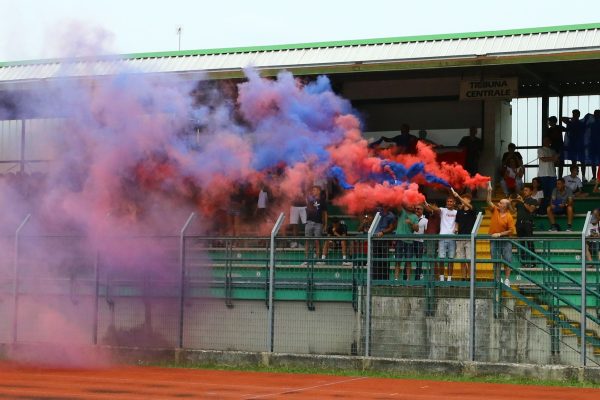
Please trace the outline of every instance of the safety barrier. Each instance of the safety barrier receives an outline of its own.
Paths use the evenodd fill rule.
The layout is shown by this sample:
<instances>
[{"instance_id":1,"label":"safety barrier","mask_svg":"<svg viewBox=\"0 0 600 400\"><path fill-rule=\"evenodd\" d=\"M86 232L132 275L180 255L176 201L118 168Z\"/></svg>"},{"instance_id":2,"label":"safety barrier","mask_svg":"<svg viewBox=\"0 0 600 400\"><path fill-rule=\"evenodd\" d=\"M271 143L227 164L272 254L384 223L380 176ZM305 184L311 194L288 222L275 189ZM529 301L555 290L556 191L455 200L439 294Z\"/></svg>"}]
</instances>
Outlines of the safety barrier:
<instances>
[{"instance_id":1,"label":"safety barrier","mask_svg":"<svg viewBox=\"0 0 600 400\"><path fill-rule=\"evenodd\" d=\"M2 251L0 289L0 342L14 343L67 341L71 344L109 344L122 346L256 351L307 354L340 354L402 358L598 365L600 360L600 265L596 238L584 236L591 218L588 214L582 234L551 235L527 238L498 238L477 234L482 218L481 213L471 235L375 235L379 214L365 235L336 237L290 237L279 234L285 218L281 213L268 237L210 237L189 233L194 222L193 213L183 224L179 234L129 237L113 237L94 242L78 235L34 235L27 232L28 216L12 236L0 236ZM115 239L127 254L115 253L110 247Z\"/></svg>"}]
</instances>

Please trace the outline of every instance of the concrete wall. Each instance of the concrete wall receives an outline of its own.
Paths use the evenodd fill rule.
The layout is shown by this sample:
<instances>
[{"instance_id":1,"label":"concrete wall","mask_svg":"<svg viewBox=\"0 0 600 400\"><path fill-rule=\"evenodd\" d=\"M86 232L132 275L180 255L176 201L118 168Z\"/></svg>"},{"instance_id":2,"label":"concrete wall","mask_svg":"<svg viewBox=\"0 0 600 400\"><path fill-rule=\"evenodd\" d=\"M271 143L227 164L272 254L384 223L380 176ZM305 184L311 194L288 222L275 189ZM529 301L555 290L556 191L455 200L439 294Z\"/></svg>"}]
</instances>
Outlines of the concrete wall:
<instances>
[{"instance_id":1,"label":"concrete wall","mask_svg":"<svg viewBox=\"0 0 600 400\"><path fill-rule=\"evenodd\" d=\"M469 298L455 288L446 293L437 293L428 314L425 296L402 296L406 289L399 288L390 295L375 295L372 299L371 340L371 356L400 359L420 359L465 361L469 359ZM513 299L505 300L499 315L495 318L493 301L489 297L476 300L476 361L542 364L580 364L577 337L560 334L559 353L553 354L549 327L545 318L533 316L530 307L518 306ZM291 301L275 301L274 351L280 353L311 354L364 355L364 313L354 311L350 303L318 302L314 311L308 309L305 302ZM184 303L183 348L211 350L260 352L268 351L268 311L264 301L234 301L232 307L227 307L223 299L187 299ZM148 348L179 348L179 300L171 297L146 299L129 297L117 297L108 302L101 297L98 306L98 344ZM32 299L22 295L19 317L19 341L23 343L35 342L93 344L94 304L91 297L48 296ZM11 340L11 300L3 296L0 308L4 317L0 321L0 341L7 343Z\"/></svg>"},{"instance_id":2,"label":"concrete wall","mask_svg":"<svg viewBox=\"0 0 600 400\"><path fill-rule=\"evenodd\" d=\"M232 307L227 307L223 299L205 299L186 299L184 305L183 348L240 351L268 351L268 310L264 301L233 301ZM317 303L314 311L308 310L305 302L289 301L275 301L274 350L278 352L314 354L351 354L358 337L360 320L350 304L346 303L327 302ZM112 311L101 298L99 318L99 342L108 344L131 345L130 339L135 339L135 334L144 336L137 345L143 347L177 347L179 331L179 303L174 299L153 299L149 304L149 313L142 299L134 298L115 298ZM149 327L145 325L146 315L151 320ZM120 334L117 342L111 340L116 333Z\"/></svg>"},{"instance_id":3,"label":"concrete wall","mask_svg":"<svg viewBox=\"0 0 600 400\"><path fill-rule=\"evenodd\" d=\"M424 297L373 297L372 322L371 356L380 357L465 361L469 359L469 298L439 298L435 301L431 315L426 315L426 302ZM514 299L506 299L498 317L494 317L494 305L492 299L476 299L476 352L476 361L542 364L562 364L579 365L579 356L576 338L560 337L560 354L552 354L550 331L545 318L533 316L529 307L516 307Z\"/></svg>"}]
</instances>

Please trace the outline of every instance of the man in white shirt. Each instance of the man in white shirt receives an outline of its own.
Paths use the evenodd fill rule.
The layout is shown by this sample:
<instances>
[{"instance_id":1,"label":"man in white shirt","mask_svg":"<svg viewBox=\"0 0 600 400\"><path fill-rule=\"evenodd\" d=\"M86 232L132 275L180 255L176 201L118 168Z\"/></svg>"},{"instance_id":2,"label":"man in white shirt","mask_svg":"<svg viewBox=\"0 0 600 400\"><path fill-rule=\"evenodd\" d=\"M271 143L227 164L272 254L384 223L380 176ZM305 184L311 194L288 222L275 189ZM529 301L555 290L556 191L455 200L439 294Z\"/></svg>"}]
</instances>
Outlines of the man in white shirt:
<instances>
[{"instance_id":1,"label":"man in white shirt","mask_svg":"<svg viewBox=\"0 0 600 400\"><path fill-rule=\"evenodd\" d=\"M425 206L431 211L440 215L440 235L453 235L457 233L456 220L457 211L456 206L456 199L451 194L446 200L446 207L439 207L425 203ZM441 272L440 281L445 281L444 268L444 259L449 259L451 260L455 258L456 245L455 240L449 239L443 239L439 241L438 248L438 256L441 260L440 261ZM449 261L448 263L448 273L447 280L451 282L453 271L453 262Z\"/></svg>"},{"instance_id":2,"label":"man in white shirt","mask_svg":"<svg viewBox=\"0 0 600 400\"><path fill-rule=\"evenodd\" d=\"M427 230L428 219L423 215L424 207L421 203L415 207L415 213L418 219L417 230L413 233L416 235L424 235L426 228ZM422 258L424 251L424 239L416 239L414 242L414 250L415 258ZM422 261L417 261L417 266L415 274L415 280L419 280L423 279Z\"/></svg>"},{"instance_id":3,"label":"man in white shirt","mask_svg":"<svg viewBox=\"0 0 600 400\"><path fill-rule=\"evenodd\" d=\"M596 208L598 209L593 210L591 219L586 232L586 261L592 261L595 255L600 262L600 208Z\"/></svg>"},{"instance_id":4,"label":"man in white shirt","mask_svg":"<svg viewBox=\"0 0 600 400\"><path fill-rule=\"evenodd\" d=\"M546 210L553 191L556 186L556 180L557 182L555 164L559 160L559 156L551 147L551 140L549 136L543 136L542 143L543 147L538 149L538 161L539 166L538 171L538 177L541 181L544 197L540 205L540 210Z\"/></svg>"},{"instance_id":5,"label":"man in white shirt","mask_svg":"<svg viewBox=\"0 0 600 400\"><path fill-rule=\"evenodd\" d=\"M578 166L574 165L570 167L570 175L564 177L565 185L572 192L575 197L584 197L588 195L587 193L583 192L583 184L581 180L578 176L579 170Z\"/></svg>"}]
</instances>

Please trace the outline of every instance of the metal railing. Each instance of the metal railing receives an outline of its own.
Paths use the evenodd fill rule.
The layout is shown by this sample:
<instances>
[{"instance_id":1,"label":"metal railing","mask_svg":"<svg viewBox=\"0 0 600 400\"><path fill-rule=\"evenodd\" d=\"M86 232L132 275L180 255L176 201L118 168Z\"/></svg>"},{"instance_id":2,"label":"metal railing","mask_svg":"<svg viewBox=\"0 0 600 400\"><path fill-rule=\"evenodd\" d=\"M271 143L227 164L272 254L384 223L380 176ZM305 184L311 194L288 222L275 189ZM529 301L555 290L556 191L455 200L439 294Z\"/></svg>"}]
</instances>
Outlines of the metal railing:
<instances>
[{"instance_id":1,"label":"metal railing","mask_svg":"<svg viewBox=\"0 0 600 400\"><path fill-rule=\"evenodd\" d=\"M556 235L522 238L494 238L478 233L482 220L481 212L470 235L389 235L373 237L381 216L377 213L367 235L339 237L288 237L279 235L285 216L281 214L267 237L219 237L188 234L195 218L192 213L176 235L118 238L139 251L124 256L112 254L109 248L90 245L86 237L27 234L28 216L14 232L11 264L13 275L12 289L0 285L0 298L12 298L12 312L7 308L11 302L0 301L0 310L13 317L1 320L10 336L0 336L0 341L11 343L41 342L59 340L42 328L48 321L33 314L38 311L73 322L62 335L74 334L83 342L102 344L278 352L335 354L486 361L532 362L598 365L600 349L600 264L594 238L585 237L591 217L589 212L581 235ZM462 254L440 254L439 242L445 239L460 244ZM510 256L490 253L494 241L510 247ZM512 272L510 287L499 280L503 267ZM305 247L291 247L290 242L302 242Z\"/></svg>"}]
</instances>

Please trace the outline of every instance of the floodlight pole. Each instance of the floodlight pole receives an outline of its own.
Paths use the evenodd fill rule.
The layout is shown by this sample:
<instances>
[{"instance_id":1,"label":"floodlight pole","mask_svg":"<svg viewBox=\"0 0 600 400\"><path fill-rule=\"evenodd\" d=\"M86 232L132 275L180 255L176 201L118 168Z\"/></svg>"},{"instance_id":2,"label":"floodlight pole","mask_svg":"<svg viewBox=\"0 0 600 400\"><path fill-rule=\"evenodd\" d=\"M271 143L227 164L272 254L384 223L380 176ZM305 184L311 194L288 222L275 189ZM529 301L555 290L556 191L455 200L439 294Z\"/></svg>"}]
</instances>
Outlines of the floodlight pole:
<instances>
[{"instance_id":1,"label":"floodlight pole","mask_svg":"<svg viewBox=\"0 0 600 400\"><path fill-rule=\"evenodd\" d=\"M178 40L178 51L182 50L181 49L181 42L182 30L182 26L178 26L177 30Z\"/></svg>"},{"instance_id":2,"label":"floodlight pole","mask_svg":"<svg viewBox=\"0 0 600 400\"><path fill-rule=\"evenodd\" d=\"M18 322L19 294L19 241L20 232L31 218L31 214L28 214L21 223L15 232L15 235L13 267L14 282L13 287L13 315L12 338L12 342L17 343Z\"/></svg>"},{"instance_id":3,"label":"floodlight pole","mask_svg":"<svg viewBox=\"0 0 600 400\"><path fill-rule=\"evenodd\" d=\"M380 222L381 214L377 212L372 222L367 234L367 274L366 278L367 284L366 293L365 316L365 355L367 358L370 354L370 339L371 331L370 327L371 311L371 288L372 266L372 255L373 249L372 238L375 230Z\"/></svg>"},{"instance_id":4,"label":"floodlight pole","mask_svg":"<svg viewBox=\"0 0 600 400\"><path fill-rule=\"evenodd\" d=\"M185 289L185 234L189 226L195 217L197 213L192 212L181 229L180 234L180 288L179 311L179 338L178 342L179 348L183 348L184 319L184 311Z\"/></svg>"},{"instance_id":5,"label":"floodlight pole","mask_svg":"<svg viewBox=\"0 0 600 400\"><path fill-rule=\"evenodd\" d=\"M285 214L282 212L279 216L272 229L270 236L270 247L269 270L268 304L268 342L267 347L269 352L273 352L274 348L274 286L275 264L275 238L284 222L285 218Z\"/></svg>"}]
</instances>

